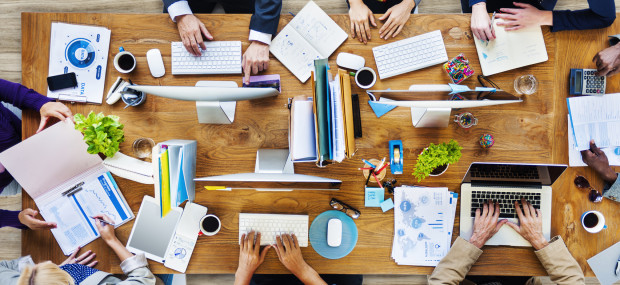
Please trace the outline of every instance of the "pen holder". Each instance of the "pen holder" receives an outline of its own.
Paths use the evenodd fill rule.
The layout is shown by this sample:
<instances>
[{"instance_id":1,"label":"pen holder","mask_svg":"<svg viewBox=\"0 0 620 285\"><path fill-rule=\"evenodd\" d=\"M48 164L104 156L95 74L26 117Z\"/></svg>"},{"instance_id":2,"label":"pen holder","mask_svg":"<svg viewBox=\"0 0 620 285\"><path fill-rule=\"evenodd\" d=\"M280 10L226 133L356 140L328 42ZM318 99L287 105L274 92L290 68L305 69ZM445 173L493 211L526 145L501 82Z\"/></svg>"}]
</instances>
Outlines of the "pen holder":
<instances>
[{"instance_id":1,"label":"pen holder","mask_svg":"<svg viewBox=\"0 0 620 285\"><path fill-rule=\"evenodd\" d=\"M369 175L371 176L369 180L368 179L369 183L373 183L377 184L377 181L372 176L370 172L370 170L363 170L363 175L365 180L367 180ZM383 180L385 178L387 171L388 166L387 168L386 166L382 171L377 174L376 175L376 176L379 181L379 182ZM375 159L370 159L369 162L376 166L378 166L381 164L381 160ZM366 166L365 163L363 167L367 167L367 164ZM387 160L385 163L389 163Z\"/></svg>"}]
</instances>

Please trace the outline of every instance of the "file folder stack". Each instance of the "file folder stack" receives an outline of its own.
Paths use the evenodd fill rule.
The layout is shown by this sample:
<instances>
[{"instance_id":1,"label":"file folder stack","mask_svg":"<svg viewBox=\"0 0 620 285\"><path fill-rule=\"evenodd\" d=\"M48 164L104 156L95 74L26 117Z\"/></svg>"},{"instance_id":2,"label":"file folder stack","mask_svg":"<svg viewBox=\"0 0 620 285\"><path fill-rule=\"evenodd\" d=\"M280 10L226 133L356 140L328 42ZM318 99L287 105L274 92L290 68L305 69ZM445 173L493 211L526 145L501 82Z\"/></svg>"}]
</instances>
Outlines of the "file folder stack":
<instances>
[{"instance_id":1,"label":"file folder stack","mask_svg":"<svg viewBox=\"0 0 620 285\"><path fill-rule=\"evenodd\" d=\"M193 140L171 140L157 144L153 150L153 159L155 187L155 197L160 203L162 217L166 215L173 207L177 207L186 200L193 201L195 196L195 186L194 182L196 166L196 149L197 143Z\"/></svg>"},{"instance_id":2,"label":"file folder stack","mask_svg":"<svg viewBox=\"0 0 620 285\"><path fill-rule=\"evenodd\" d=\"M330 73L327 59L319 59L314 61L315 69L312 75L313 103L313 108L315 124L315 135L317 151L317 157L316 162L319 167L325 166L329 162L341 162L345 158L349 158L353 156L355 152L355 143L353 125L353 115L351 93L351 84L349 74L344 70L339 70L333 79Z\"/></svg>"}]
</instances>

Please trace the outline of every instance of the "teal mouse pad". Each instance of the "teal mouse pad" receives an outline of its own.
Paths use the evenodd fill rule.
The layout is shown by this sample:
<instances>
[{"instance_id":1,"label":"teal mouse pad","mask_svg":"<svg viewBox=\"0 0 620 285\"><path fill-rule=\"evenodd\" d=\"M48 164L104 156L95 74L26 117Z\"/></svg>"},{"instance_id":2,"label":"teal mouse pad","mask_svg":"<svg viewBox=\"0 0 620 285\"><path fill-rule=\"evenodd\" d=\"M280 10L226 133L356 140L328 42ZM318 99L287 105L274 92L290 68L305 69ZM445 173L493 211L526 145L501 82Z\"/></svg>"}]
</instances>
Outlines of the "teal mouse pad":
<instances>
[{"instance_id":1,"label":"teal mouse pad","mask_svg":"<svg viewBox=\"0 0 620 285\"><path fill-rule=\"evenodd\" d=\"M320 255L328 259L339 259L349 254L356 245L358 237L358 231L353 219L341 211L333 210L329 210L318 215L312 222L309 233L309 238L312 248ZM333 218L336 218L342 220L342 237L340 246L336 247L332 247L327 244L327 231L328 221Z\"/></svg>"}]
</instances>

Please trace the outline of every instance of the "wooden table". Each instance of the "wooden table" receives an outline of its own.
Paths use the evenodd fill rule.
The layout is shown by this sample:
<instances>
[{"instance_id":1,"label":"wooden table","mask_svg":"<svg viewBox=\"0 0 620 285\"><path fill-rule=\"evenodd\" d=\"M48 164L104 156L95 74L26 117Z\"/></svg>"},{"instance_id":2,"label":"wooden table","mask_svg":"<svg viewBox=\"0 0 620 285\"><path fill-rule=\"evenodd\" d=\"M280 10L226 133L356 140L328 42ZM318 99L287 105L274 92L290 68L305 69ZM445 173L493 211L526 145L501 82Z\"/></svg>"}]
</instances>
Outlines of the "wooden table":
<instances>
[{"instance_id":1,"label":"wooden table","mask_svg":"<svg viewBox=\"0 0 620 285\"><path fill-rule=\"evenodd\" d=\"M200 237L186 273L234 273L238 259L238 212L288 213L306 213L312 219L329 208L330 197L335 197L361 210L362 214L356 221L359 237L356 247L348 256L338 260L328 260L319 256L310 246L302 250L306 261L320 273L379 274L430 274L432 267L397 266L390 257L393 235L393 210L383 214L379 208L364 208L363 178L356 169L362 165L360 158L381 158L389 155L388 140L401 139L404 145L405 174L396 177L402 185L418 184L411 175L417 154L430 143L446 142L453 138L463 146L463 157L443 175L426 179L418 185L446 187L459 193L461 180L472 161L551 163L567 163L566 110L567 80L570 67L592 68L591 59L597 51L607 46L606 35L620 32L620 22L612 27L595 31L550 33L548 28L543 29L549 57L547 62L492 76L492 80L504 89L513 92L513 80L517 75L534 74L539 81L538 93L524 98L524 103L453 111L472 111L480 124L465 131L452 122L447 128L412 128L409 109L398 108L379 119L373 114L362 89L354 88L361 98L363 137L356 140L356 157L320 170L311 163L295 165L297 173L340 179L343 183L340 191L257 192L252 190L228 192L197 190L196 200L222 219L222 231L214 237ZM273 57L268 73L282 75L282 94L277 97L238 103L235 121L230 125L198 125L194 103L149 96L145 104L136 108L123 109L123 103L96 105L70 104L73 113L102 112L119 116L125 125L126 140L121 146L122 153L131 154L131 143L139 137L149 137L158 142L170 139L191 139L198 140L197 177L254 171L255 151L260 148L288 148L286 99L298 95L311 95L310 83L302 84ZM171 76L170 71L170 41L180 41L176 26L167 15L22 13L22 72L23 84L45 94L51 22L56 21L104 26L112 30L112 34L106 79L106 90L120 74L113 68L112 61L120 45L137 57L137 69L127 77L137 84L159 85L194 85L197 80L234 80L241 85L241 76ZM571 184L575 173L585 174L599 189L603 184L588 168L570 168L554 186L552 234L561 235L588 276L594 275L585 260L617 241L619 220L613 218L620 205L607 200L597 205L588 202L585 195ZM414 15L402 33L392 41L440 29L450 58L464 52L479 75L480 69L469 25L469 15ZM487 247L470 273L477 275L547 275L530 248ZM243 49L247 48L249 15L200 15L203 21L216 40L243 40ZM33 255L34 261L51 260L58 263L65 258L50 232L24 231L22 239L22 253ZM374 88L407 89L410 84L445 84L450 81L439 65L377 82ZM378 38L378 29L373 29L372 40L366 45L350 38L334 52L349 52L364 56L368 66L377 69L370 48L387 42ZM153 195L153 188L117 177L117 182L135 214L144 195ZM608 229L596 235L585 233L578 221L582 212L591 209L602 211L608 218ZM119 259L98 239L85 248L96 251L99 262L98 269L119 273ZM149 75L145 54L150 48L159 48L163 55L167 74L158 80ZM270 252L257 273L287 273L274 252ZM25 111L23 121L23 138L33 135L39 123L37 112ZM490 150L482 150L477 143L482 133L492 133L497 141ZM134 223L130 222L117 230L118 237L125 243ZM620 92L617 76L608 80L607 92ZM331 16L347 32L349 24L347 15ZM158 273L173 272L157 263L150 262L151 269ZM23 195L23 207L36 207L28 195ZM284 27L293 17L283 14L279 28ZM468 87L479 86L474 77L464 82ZM458 236L459 220L457 216L453 240ZM334 55L330 57L331 68L336 68Z\"/></svg>"}]
</instances>

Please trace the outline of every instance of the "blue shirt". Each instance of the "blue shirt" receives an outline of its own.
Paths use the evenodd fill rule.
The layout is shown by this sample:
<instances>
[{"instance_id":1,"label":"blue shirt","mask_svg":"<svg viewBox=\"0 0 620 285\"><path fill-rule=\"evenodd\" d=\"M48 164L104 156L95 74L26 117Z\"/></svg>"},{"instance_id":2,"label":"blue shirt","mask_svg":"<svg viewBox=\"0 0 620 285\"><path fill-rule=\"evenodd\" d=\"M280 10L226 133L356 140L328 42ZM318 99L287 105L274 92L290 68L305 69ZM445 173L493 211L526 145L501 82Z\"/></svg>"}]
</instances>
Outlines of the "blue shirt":
<instances>
[{"instance_id":1,"label":"blue shirt","mask_svg":"<svg viewBox=\"0 0 620 285\"><path fill-rule=\"evenodd\" d=\"M577 10L573 11L567 10L563 10L553 11L553 24L550 31L555 32L565 30L575 30L596 29L610 26L614 21L616 16L616 12L614 0L588 0L589 9ZM537 0L538 6L544 10L552 11L558 0ZM513 7L512 2L520 2L522 1L490 0L469 0L469 7L480 2L496 2L507 3L501 7ZM491 10L488 13L495 12Z\"/></svg>"}]
</instances>

